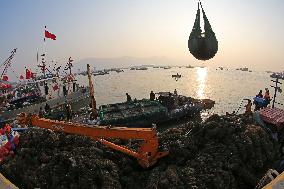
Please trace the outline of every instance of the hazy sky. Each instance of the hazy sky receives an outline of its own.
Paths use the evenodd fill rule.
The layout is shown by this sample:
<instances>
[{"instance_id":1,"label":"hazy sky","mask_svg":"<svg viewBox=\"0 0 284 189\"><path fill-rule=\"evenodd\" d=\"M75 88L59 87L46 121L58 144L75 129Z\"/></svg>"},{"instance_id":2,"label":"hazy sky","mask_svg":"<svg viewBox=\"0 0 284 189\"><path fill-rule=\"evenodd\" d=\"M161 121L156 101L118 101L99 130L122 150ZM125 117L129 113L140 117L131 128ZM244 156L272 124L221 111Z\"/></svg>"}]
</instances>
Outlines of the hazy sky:
<instances>
[{"instance_id":1,"label":"hazy sky","mask_svg":"<svg viewBox=\"0 0 284 189\"><path fill-rule=\"evenodd\" d=\"M197 6L197 0L58 0L7 0L0 1L0 59L1 64L9 55L12 49L18 47L18 52L13 63L17 65L17 69L36 65L36 51L42 52L46 50L50 58L63 63L70 55L76 60L93 57L99 57L103 58L124 56L141 57L163 56L179 60L177 64L184 65L198 63L188 51L187 41L194 22ZM204 62L205 65L210 65L234 67L247 66L254 69L273 70L284 70L284 20L284 0L203 0L203 6L219 42L219 50L217 54L212 60ZM43 33L45 24L49 31L57 35L57 41L47 40L46 44L43 43Z\"/></svg>"}]
</instances>

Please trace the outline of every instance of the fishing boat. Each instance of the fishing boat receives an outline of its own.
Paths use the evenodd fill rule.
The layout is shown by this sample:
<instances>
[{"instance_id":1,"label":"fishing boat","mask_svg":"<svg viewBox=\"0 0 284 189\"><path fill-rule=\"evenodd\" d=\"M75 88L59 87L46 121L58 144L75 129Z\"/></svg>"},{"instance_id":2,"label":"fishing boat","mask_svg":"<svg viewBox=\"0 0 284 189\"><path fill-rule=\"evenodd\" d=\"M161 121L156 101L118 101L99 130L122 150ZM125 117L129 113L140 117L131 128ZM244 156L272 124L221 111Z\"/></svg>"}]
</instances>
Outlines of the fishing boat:
<instances>
[{"instance_id":1,"label":"fishing boat","mask_svg":"<svg viewBox=\"0 0 284 189\"><path fill-rule=\"evenodd\" d=\"M145 127L150 126L153 124L160 124L167 121L173 120L177 120L188 116L192 116L199 113L203 110L212 108L215 102L211 100L207 99L200 100L191 98L181 95L175 95L169 92L157 92L158 98L152 101L148 99L136 100L129 102L119 103L113 104L103 105L99 107L99 111L100 125L117 125L133 127Z\"/></svg>"},{"instance_id":2,"label":"fishing boat","mask_svg":"<svg viewBox=\"0 0 284 189\"><path fill-rule=\"evenodd\" d=\"M109 72L107 71L95 71L93 74L94 76L103 75L109 74Z\"/></svg>"},{"instance_id":3,"label":"fishing boat","mask_svg":"<svg viewBox=\"0 0 284 189\"><path fill-rule=\"evenodd\" d=\"M166 69L171 69L173 67L169 66L166 66L162 68Z\"/></svg>"},{"instance_id":4,"label":"fishing boat","mask_svg":"<svg viewBox=\"0 0 284 189\"><path fill-rule=\"evenodd\" d=\"M148 70L148 68L146 67L137 67L136 70Z\"/></svg>"},{"instance_id":5,"label":"fishing boat","mask_svg":"<svg viewBox=\"0 0 284 189\"><path fill-rule=\"evenodd\" d=\"M189 65L187 66L185 67L187 68L195 68L193 66Z\"/></svg>"},{"instance_id":6,"label":"fishing boat","mask_svg":"<svg viewBox=\"0 0 284 189\"><path fill-rule=\"evenodd\" d=\"M250 70L246 67L242 67L244 68L237 68L236 70L244 71L248 71Z\"/></svg>"},{"instance_id":7,"label":"fishing boat","mask_svg":"<svg viewBox=\"0 0 284 189\"><path fill-rule=\"evenodd\" d=\"M172 78L181 78L181 75L177 73L177 74L172 75Z\"/></svg>"},{"instance_id":8,"label":"fishing boat","mask_svg":"<svg viewBox=\"0 0 284 189\"><path fill-rule=\"evenodd\" d=\"M4 106L0 110L0 120L10 120L15 118L18 114L22 112L31 113L39 113L40 108L44 108L47 103L50 107L52 109L62 105L67 102L71 104L72 109L76 110L80 108L89 104L89 99L88 88L83 87L78 85L74 77L70 75L65 77L54 77L43 79L38 80L26 83L19 86L13 91L14 97Z\"/></svg>"},{"instance_id":9,"label":"fishing boat","mask_svg":"<svg viewBox=\"0 0 284 189\"><path fill-rule=\"evenodd\" d=\"M271 74L270 77L273 78L284 79L284 72L275 73L275 72Z\"/></svg>"},{"instance_id":10,"label":"fishing boat","mask_svg":"<svg viewBox=\"0 0 284 189\"><path fill-rule=\"evenodd\" d=\"M22 112L31 113L38 113L41 108L44 109L47 103L51 109L61 106L67 102L71 105L73 110L76 110L89 104L90 102L88 92L90 88L79 86L75 77L72 73L71 66L72 68L72 61L70 57L65 70L69 70L69 73L63 76L59 76L58 69L56 74L51 73L47 74L46 71L46 67L44 57L41 65L39 65L42 71L42 75L25 81L18 82L15 87L9 94L9 98L5 97L5 102L0 107L0 123L10 121L16 118L17 114Z\"/></svg>"}]
</instances>

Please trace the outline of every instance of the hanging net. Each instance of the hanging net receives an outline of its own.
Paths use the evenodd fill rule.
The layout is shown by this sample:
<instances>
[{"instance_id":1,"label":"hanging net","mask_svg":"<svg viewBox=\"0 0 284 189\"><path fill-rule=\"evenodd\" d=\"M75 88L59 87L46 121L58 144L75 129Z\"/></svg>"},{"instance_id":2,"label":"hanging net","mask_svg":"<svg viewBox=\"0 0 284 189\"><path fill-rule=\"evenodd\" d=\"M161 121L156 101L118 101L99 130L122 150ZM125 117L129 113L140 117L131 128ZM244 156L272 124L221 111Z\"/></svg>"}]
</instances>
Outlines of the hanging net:
<instances>
[{"instance_id":1,"label":"hanging net","mask_svg":"<svg viewBox=\"0 0 284 189\"><path fill-rule=\"evenodd\" d=\"M201 60L208 60L214 57L218 50L218 42L214 33L208 20L201 4L201 2L198 2L198 8L193 28L189 37L188 43L188 47L190 52L196 59ZM199 4L200 4L202 11L204 23L204 33L202 33L202 31L200 27L200 13Z\"/></svg>"}]
</instances>

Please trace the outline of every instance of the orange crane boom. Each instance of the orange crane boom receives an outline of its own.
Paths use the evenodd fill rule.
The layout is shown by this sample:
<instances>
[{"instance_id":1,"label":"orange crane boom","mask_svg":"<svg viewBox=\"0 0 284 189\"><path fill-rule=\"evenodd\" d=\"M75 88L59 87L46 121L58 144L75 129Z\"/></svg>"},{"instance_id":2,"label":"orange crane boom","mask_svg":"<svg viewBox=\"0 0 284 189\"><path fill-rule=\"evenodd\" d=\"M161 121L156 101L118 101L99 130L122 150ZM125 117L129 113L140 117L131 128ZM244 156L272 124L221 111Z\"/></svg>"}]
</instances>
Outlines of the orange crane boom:
<instances>
[{"instance_id":1,"label":"orange crane boom","mask_svg":"<svg viewBox=\"0 0 284 189\"><path fill-rule=\"evenodd\" d=\"M168 155L168 151L160 152L158 150L158 139L157 134L155 129L149 128L138 128L116 127L105 127L94 125L92 126L76 123L60 121L46 119L44 118L40 118L36 115L28 115L22 112L18 117L18 123L21 125L30 125L42 128L50 129L54 131L64 132L64 133L80 135L87 136L99 141L103 144L113 149L137 158L138 162L141 166L146 168L151 166L155 164L159 158L163 157ZM139 147L138 151L134 151L128 148L113 143L106 140L106 139L115 138L130 140L128 139L138 139L142 140L141 146Z\"/></svg>"}]
</instances>

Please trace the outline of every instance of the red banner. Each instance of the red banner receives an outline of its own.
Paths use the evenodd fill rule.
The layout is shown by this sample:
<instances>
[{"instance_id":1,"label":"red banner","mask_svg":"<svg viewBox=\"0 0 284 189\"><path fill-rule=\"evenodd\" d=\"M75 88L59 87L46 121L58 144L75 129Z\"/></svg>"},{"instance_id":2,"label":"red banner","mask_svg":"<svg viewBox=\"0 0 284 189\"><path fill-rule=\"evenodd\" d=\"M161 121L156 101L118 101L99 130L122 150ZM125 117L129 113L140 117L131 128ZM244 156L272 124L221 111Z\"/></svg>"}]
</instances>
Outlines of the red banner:
<instances>
[{"instance_id":1,"label":"red banner","mask_svg":"<svg viewBox=\"0 0 284 189\"><path fill-rule=\"evenodd\" d=\"M56 40L56 35L51 33L46 30L45 31L45 38L49 38L53 40Z\"/></svg>"},{"instance_id":2,"label":"red banner","mask_svg":"<svg viewBox=\"0 0 284 189\"><path fill-rule=\"evenodd\" d=\"M4 75L3 77L3 81L8 81L9 77L8 79L8 76Z\"/></svg>"},{"instance_id":3,"label":"red banner","mask_svg":"<svg viewBox=\"0 0 284 189\"><path fill-rule=\"evenodd\" d=\"M32 74L32 72L28 69L26 69L26 79L30 79Z\"/></svg>"}]
</instances>

